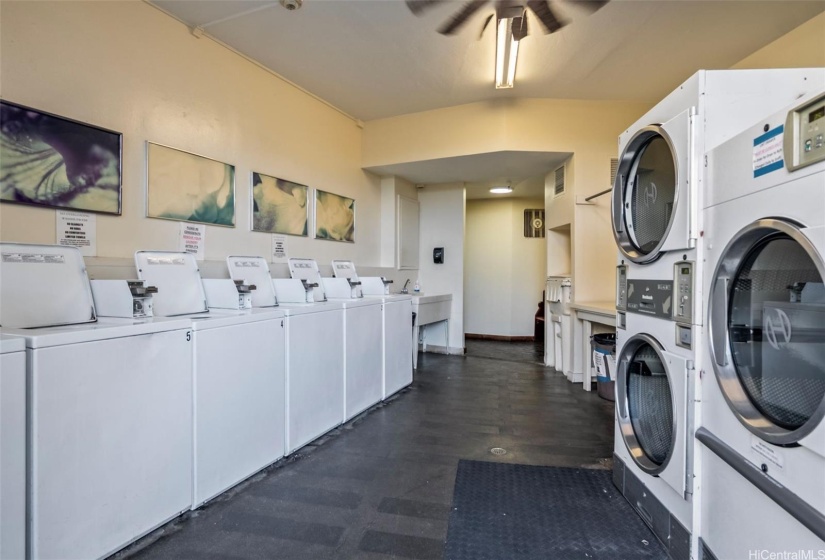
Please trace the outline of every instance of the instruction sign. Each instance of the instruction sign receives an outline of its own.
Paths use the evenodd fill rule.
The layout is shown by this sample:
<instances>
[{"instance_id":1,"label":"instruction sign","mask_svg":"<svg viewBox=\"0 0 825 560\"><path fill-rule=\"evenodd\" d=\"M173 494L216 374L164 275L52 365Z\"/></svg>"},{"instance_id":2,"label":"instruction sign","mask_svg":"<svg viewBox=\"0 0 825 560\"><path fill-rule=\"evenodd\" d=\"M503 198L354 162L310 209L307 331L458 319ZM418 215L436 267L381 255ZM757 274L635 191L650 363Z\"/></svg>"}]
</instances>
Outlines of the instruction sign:
<instances>
[{"instance_id":1,"label":"instruction sign","mask_svg":"<svg viewBox=\"0 0 825 560\"><path fill-rule=\"evenodd\" d=\"M179 251L196 255L196 260L204 260L205 250L205 236L206 226L202 224L196 224L181 222L180 226L179 247Z\"/></svg>"},{"instance_id":2,"label":"instruction sign","mask_svg":"<svg viewBox=\"0 0 825 560\"><path fill-rule=\"evenodd\" d=\"M96 256L96 216L92 214L77 212L58 210L56 214L56 244L63 246L77 247L83 256Z\"/></svg>"},{"instance_id":3,"label":"instruction sign","mask_svg":"<svg viewBox=\"0 0 825 560\"><path fill-rule=\"evenodd\" d=\"M783 142L784 140L784 125L780 125L754 139L753 144L753 176L756 178L766 174L783 168L784 164Z\"/></svg>"},{"instance_id":4,"label":"instruction sign","mask_svg":"<svg viewBox=\"0 0 825 560\"><path fill-rule=\"evenodd\" d=\"M272 263L288 263L287 236L276 234L272 236Z\"/></svg>"}]
</instances>

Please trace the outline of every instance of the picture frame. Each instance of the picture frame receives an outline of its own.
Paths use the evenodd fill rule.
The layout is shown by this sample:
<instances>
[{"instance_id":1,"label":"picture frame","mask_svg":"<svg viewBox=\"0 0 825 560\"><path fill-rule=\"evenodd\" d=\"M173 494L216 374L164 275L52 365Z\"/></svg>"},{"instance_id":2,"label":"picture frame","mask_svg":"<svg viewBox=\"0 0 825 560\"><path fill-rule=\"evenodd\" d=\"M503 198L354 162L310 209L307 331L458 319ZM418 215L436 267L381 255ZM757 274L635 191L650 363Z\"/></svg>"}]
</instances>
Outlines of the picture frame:
<instances>
[{"instance_id":1,"label":"picture frame","mask_svg":"<svg viewBox=\"0 0 825 560\"><path fill-rule=\"evenodd\" d=\"M0 202L95 213L118 215L122 214L122 133L4 100L0 101Z\"/></svg>"},{"instance_id":2,"label":"picture frame","mask_svg":"<svg viewBox=\"0 0 825 560\"><path fill-rule=\"evenodd\" d=\"M309 187L304 185L276 177L253 171L251 175L251 203L252 213L251 222L252 231L274 234L283 234L304 237L308 237L309 227Z\"/></svg>"},{"instance_id":3,"label":"picture frame","mask_svg":"<svg viewBox=\"0 0 825 560\"><path fill-rule=\"evenodd\" d=\"M146 141L147 217L226 227L235 227L235 166L208 157Z\"/></svg>"},{"instance_id":4,"label":"picture frame","mask_svg":"<svg viewBox=\"0 0 825 560\"><path fill-rule=\"evenodd\" d=\"M321 239L352 243L355 243L355 199L316 189L315 194L315 239Z\"/></svg>"}]
</instances>

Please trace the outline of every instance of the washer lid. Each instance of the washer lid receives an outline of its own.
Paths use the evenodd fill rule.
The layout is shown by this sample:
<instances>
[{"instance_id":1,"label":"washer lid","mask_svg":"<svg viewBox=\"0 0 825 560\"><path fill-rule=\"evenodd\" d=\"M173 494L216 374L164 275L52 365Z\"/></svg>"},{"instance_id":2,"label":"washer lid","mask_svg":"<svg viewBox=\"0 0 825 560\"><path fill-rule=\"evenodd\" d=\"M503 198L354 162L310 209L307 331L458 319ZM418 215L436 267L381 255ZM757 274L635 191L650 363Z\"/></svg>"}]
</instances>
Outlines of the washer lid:
<instances>
[{"instance_id":1,"label":"washer lid","mask_svg":"<svg viewBox=\"0 0 825 560\"><path fill-rule=\"evenodd\" d=\"M268 262L263 257L253 256L228 256L226 260L230 277L234 280L242 280L247 284L255 285L256 289L252 291L252 307L270 307L277 306L278 302L272 281L271 274Z\"/></svg>"},{"instance_id":2,"label":"washer lid","mask_svg":"<svg viewBox=\"0 0 825 560\"><path fill-rule=\"evenodd\" d=\"M0 243L0 326L22 328L44 327L94 322L96 317L92 293L83 258L79 250L73 247L9 243Z\"/></svg>"},{"instance_id":3,"label":"washer lid","mask_svg":"<svg viewBox=\"0 0 825 560\"><path fill-rule=\"evenodd\" d=\"M710 335L714 366L721 390L732 410L745 427L764 440L779 445L794 444L812 432L825 418L825 279L825 266L816 245L816 236L788 221L767 219L754 223L741 230L723 251L711 284Z\"/></svg>"},{"instance_id":4,"label":"washer lid","mask_svg":"<svg viewBox=\"0 0 825 560\"><path fill-rule=\"evenodd\" d=\"M195 256L188 253L160 251L136 251L135 260L138 277L149 285L157 287L158 291L153 297L153 313L158 316L172 316L207 312L208 308L204 289Z\"/></svg>"}]
</instances>

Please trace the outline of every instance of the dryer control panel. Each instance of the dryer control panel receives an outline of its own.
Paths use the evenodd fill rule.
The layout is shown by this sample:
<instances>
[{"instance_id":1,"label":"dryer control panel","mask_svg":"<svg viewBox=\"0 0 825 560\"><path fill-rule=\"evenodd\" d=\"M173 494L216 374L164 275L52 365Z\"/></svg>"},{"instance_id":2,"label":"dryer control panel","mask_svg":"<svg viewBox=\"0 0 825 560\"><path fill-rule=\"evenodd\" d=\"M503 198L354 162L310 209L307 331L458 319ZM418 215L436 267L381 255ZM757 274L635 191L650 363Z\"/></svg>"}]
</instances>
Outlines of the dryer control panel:
<instances>
[{"instance_id":1,"label":"dryer control panel","mask_svg":"<svg viewBox=\"0 0 825 560\"><path fill-rule=\"evenodd\" d=\"M627 307L627 265L621 265L617 267L617 279L616 306L616 310L625 311Z\"/></svg>"},{"instance_id":2,"label":"dryer control panel","mask_svg":"<svg viewBox=\"0 0 825 560\"><path fill-rule=\"evenodd\" d=\"M784 134L784 148L786 166L791 171L825 160L825 93L789 112L786 120Z\"/></svg>"},{"instance_id":3,"label":"dryer control panel","mask_svg":"<svg viewBox=\"0 0 825 560\"><path fill-rule=\"evenodd\" d=\"M675 322L688 324L692 323L692 314L694 302L694 263L689 261L681 261L674 264L674 273L673 288L674 300L672 310L673 311L672 318Z\"/></svg>"}]
</instances>

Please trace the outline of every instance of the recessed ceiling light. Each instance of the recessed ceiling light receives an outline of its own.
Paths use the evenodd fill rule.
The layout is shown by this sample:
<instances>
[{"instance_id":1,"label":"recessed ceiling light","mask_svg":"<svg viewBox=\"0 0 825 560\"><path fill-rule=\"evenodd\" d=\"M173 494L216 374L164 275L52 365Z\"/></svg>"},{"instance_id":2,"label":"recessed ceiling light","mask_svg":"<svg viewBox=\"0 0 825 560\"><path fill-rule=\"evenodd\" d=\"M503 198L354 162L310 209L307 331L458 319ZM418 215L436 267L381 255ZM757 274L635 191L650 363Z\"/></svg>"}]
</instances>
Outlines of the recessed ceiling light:
<instances>
[{"instance_id":1,"label":"recessed ceiling light","mask_svg":"<svg viewBox=\"0 0 825 560\"><path fill-rule=\"evenodd\" d=\"M512 187L508 185L509 186L502 186L491 188L489 192L495 194L508 194L513 192L513 191Z\"/></svg>"}]
</instances>

